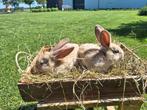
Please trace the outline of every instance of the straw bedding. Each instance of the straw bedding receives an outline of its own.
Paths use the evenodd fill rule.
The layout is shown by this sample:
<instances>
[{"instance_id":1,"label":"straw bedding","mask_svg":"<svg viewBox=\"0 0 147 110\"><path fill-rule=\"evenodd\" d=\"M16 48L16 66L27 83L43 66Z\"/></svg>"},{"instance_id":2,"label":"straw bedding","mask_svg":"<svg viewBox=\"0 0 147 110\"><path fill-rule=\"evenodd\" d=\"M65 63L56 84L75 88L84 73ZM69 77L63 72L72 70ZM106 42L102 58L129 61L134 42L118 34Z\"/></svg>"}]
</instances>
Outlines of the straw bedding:
<instances>
[{"instance_id":1,"label":"straw bedding","mask_svg":"<svg viewBox=\"0 0 147 110\"><path fill-rule=\"evenodd\" d=\"M79 79L88 78L98 78L107 77L107 78L115 76L127 76L138 75L142 77L146 74L147 74L147 62L146 60L142 60L135 54L129 49L125 46L124 45L120 46L122 47L125 53L124 61L123 59L122 61L117 63L118 64L113 65L107 74L105 74L89 71L87 71L79 72L75 67L71 72L67 73L59 74L49 73L45 73L34 75L33 75L29 73L23 72L23 73L20 80L22 82L28 83L37 82L46 82L50 80L57 80L72 79L76 79L74 80L81 78Z\"/></svg>"}]
</instances>

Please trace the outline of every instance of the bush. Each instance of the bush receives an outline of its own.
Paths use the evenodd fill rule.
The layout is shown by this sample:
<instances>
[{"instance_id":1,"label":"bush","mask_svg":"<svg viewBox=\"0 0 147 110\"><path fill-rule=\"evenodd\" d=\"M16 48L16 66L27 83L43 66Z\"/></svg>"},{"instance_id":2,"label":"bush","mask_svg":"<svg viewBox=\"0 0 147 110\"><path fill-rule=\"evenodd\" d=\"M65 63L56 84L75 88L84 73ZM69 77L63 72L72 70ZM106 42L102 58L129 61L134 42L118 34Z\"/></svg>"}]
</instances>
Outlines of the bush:
<instances>
[{"instance_id":1,"label":"bush","mask_svg":"<svg viewBox=\"0 0 147 110\"><path fill-rule=\"evenodd\" d=\"M58 8L51 8L51 11L58 11Z\"/></svg>"},{"instance_id":2,"label":"bush","mask_svg":"<svg viewBox=\"0 0 147 110\"><path fill-rule=\"evenodd\" d=\"M142 16L147 15L147 6L144 7L140 9L138 14Z\"/></svg>"},{"instance_id":3,"label":"bush","mask_svg":"<svg viewBox=\"0 0 147 110\"><path fill-rule=\"evenodd\" d=\"M40 9L31 9L32 12L40 12Z\"/></svg>"},{"instance_id":4,"label":"bush","mask_svg":"<svg viewBox=\"0 0 147 110\"><path fill-rule=\"evenodd\" d=\"M43 7L41 6L37 6L35 7L31 7L31 9L41 9Z\"/></svg>"},{"instance_id":5,"label":"bush","mask_svg":"<svg viewBox=\"0 0 147 110\"><path fill-rule=\"evenodd\" d=\"M39 9L33 9L30 11L35 12L47 12L49 10L46 8L41 8Z\"/></svg>"},{"instance_id":6,"label":"bush","mask_svg":"<svg viewBox=\"0 0 147 110\"><path fill-rule=\"evenodd\" d=\"M51 10L51 8L47 8L47 11L50 12Z\"/></svg>"},{"instance_id":7,"label":"bush","mask_svg":"<svg viewBox=\"0 0 147 110\"><path fill-rule=\"evenodd\" d=\"M31 9L32 12L45 12L58 11L58 8L39 8L37 9L36 7L35 9Z\"/></svg>"}]
</instances>

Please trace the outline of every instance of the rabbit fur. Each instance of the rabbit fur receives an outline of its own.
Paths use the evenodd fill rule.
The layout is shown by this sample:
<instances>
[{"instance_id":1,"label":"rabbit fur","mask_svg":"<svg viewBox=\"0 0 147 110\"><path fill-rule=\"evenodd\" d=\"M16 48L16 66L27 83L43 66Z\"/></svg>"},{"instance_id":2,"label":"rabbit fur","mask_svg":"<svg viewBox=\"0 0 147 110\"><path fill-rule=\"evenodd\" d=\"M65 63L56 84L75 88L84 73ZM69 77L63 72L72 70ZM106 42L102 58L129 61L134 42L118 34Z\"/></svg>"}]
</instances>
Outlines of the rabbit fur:
<instances>
[{"instance_id":1,"label":"rabbit fur","mask_svg":"<svg viewBox=\"0 0 147 110\"><path fill-rule=\"evenodd\" d=\"M79 47L78 45L73 43L68 43L70 42L66 40L68 39L64 39L62 40L56 45L54 46L56 47L48 47L48 46L41 48L40 52L39 53L34 59L31 64L28 70L30 72L33 74L43 73L47 72L59 74L57 73L64 73L69 71L74 67L75 61L76 63Z\"/></svg>"},{"instance_id":2,"label":"rabbit fur","mask_svg":"<svg viewBox=\"0 0 147 110\"><path fill-rule=\"evenodd\" d=\"M81 67L84 67L81 69L85 69L94 71L98 72L107 73L110 67L117 62L124 58L124 53L120 46L111 42L111 34L101 26L100 25L96 25L95 28L95 33L97 40L100 44L100 46L96 44L89 43L85 44L81 44L79 48L78 55L78 65L79 63Z\"/></svg>"}]
</instances>

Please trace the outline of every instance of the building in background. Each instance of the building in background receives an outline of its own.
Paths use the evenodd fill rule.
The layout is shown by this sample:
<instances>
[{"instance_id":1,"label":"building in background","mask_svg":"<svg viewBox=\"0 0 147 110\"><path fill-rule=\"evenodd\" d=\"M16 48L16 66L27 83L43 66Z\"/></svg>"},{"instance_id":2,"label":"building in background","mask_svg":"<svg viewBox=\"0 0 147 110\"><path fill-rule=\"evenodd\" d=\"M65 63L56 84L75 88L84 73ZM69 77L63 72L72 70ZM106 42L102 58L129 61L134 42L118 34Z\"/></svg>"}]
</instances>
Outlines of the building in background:
<instances>
[{"instance_id":1,"label":"building in background","mask_svg":"<svg viewBox=\"0 0 147 110\"><path fill-rule=\"evenodd\" d=\"M63 0L47 0L47 8L53 8L58 7L56 8L62 9Z\"/></svg>"},{"instance_id":2,"label":"building in background","mask_svg":"<svg viewBox=\"0 0 147 110\"><path fill-rule=\"evenodd\" d=\"M147 5L147 0L47 0L47 6L48 8L57 7L60 9L64 8L77 9L114 9L112 8L116 9L119 8L117 9L133 8L140 8L146 5ZM28 5L24 3L20 3L19 6L19 7L28 8L30 7ZM34 3L33 1L32 7L41 6L40 4L37 4L36 0ZM1 9L5 8L5 4L4 6L2 2L0 2L0 9Z\"/></svg>"},{"instance_id":3,"label":"building in background","mask_svg":"<svg viewBox=\"0 0 147 110\"><path fill-rule=\"evenodd\" d=\"M73 9L111 9L115 8L117 9L117 8L121 9L122 7L122 9L129 8L140 8L146 5L147 5L147 0L63 0L63 6L70 7Z\"/></svg>"}]
</instances>

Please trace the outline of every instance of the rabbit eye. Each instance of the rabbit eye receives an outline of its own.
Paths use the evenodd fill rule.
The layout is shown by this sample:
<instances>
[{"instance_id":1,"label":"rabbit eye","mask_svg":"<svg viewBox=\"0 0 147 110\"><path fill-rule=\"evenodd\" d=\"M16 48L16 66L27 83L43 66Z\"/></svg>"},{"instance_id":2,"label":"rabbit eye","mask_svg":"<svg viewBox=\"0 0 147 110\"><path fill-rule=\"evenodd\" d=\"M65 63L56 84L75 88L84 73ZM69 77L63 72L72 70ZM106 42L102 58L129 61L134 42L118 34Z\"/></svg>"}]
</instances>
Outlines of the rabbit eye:
<instances>
[{"instance_id":1,"label":"rabbit eye","mask_svg":"<svg viewBox=\"0 0 147 110\"><path fill-rule=\"evenodd\" d=\"M46 64L48 64L48 59L44 58L40 61L40 63L41 65Z\"/></svg>"},{"instance_id":2,"label":"rabbit eye","mask_svg":"<svg viewBox=\"0 0 147 110\"><path fill-rule=\"evenodd\" d=\"M119 53L119 50L112 50L114 54L115 53Z\"/></svg>"}]
</instances>

